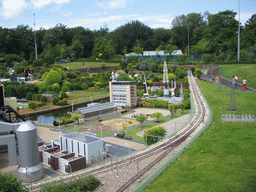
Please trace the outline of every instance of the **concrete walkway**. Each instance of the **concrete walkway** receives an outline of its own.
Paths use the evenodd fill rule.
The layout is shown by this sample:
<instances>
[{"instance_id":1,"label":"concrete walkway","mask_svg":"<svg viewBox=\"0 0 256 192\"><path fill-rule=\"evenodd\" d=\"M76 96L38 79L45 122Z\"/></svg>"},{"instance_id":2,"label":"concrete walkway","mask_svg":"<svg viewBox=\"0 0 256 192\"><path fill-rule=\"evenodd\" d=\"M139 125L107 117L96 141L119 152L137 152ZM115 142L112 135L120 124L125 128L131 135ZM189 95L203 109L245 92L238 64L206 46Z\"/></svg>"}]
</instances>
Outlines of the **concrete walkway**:
<instances>
[{"instance_id":1,"label":"concrete walkway","mask_svg":"<svg viewBox=\"0 0 256 192\"><path fill-rule=\"evenodd\" d=\"M169 121L159 125L155 126L156 127L160 126L164 127L167 131L166 136L169 136L173 134L180 129L185 125L186 125L189 120L189 114L185 114L187 115L184 115L180 117ZM143 137L144 131L140 131L139 133L138 131L136 135L140 137Z\"/></svg>"}]
</instances>

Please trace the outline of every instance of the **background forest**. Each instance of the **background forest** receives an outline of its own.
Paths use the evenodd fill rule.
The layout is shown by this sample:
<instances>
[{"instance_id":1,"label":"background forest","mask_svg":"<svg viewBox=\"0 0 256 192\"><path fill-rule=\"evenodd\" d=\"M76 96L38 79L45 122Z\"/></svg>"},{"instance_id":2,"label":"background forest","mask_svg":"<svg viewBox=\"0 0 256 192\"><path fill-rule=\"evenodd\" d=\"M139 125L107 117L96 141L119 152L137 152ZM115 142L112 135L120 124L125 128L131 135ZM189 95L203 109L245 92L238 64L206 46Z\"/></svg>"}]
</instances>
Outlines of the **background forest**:
<instances>
[{"instance_id":1,"label":"background forest","mask_svg":"<svg viewBox=\"0 0 256 192\"><path fill-rule=\"evenodd\" d=\"M48 64L52 64L60 59L65 59L68 57L76 59L81 57L94 59L98 58L107 59L114 59L117 55L120 62L120 56L132 52L165 50L168 53L174 49L181 49L185 55L222 54L228 54L229 60L237 60L238 38L237 34L239 23L235 18L236 12L227 10L216 14L211 14L207 12L203 14L199 13L192 13L185 15L176 16L172 22L172 26L168 29L161 28L153 29L138 21L131 21L121 26L110 32L107 28L103 28L93 31L87 28L81 27L70 28L63 24L58 24L54 27L47 30L42 28L36 31L37 52L39 61L35 61L35 55L34 34L33 29L26 25L20 25L12 29L4 28L0 27L0 62L4 63L4 67L10 66L11 62L15 61L19 62L23 61L36 66L44 63ZM256 53L255 45L256 41L256 13L241 27L241 60L256 60L253 51ZM188 48L188 37L190 47Z\"/></svg>"}]
</instances>

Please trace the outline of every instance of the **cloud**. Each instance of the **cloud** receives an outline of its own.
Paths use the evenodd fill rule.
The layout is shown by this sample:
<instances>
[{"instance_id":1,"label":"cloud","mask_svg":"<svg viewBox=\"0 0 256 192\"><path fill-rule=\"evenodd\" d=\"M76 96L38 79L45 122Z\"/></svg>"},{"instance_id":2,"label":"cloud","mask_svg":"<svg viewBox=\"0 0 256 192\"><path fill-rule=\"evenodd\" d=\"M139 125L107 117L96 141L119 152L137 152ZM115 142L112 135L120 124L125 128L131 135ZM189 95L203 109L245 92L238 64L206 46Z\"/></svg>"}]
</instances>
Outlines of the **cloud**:
<instances>
[{"instance_id":1,"label":"cloud","mask_svg":"<svg viewBox=\"0 0 256 192\"><path fill-rule=\"evenodd\" d=\"M91 16L91 17L87 15L87 16L88 17L71 20L69 20L69 23L65 23L70 27L82 26L86 28L90 28L92 30L96 29L100 29L102 27L108 26L109 30L112 31L124 24L133 20L138 20L146 25L147 25L152 28L170 28L173 18L171 14L153 15L144 16L137 14L130 14L128 15L114 15L105 17L103 16L99 17Z\"/></svg>"},{"instance_id":2,"label":"cloud","mask_svg":"<svg viewBox=\"0 0 256 192\"><path fill-rule=\"evenodd\" d=\"M63 13L63 15L64 17L68 17L74 14L73 12L66 12L68 13Z\"/></svg>"},{"instance_id":3,"label":"cloud","mask_svg":"<svg viewBox=\"0 0 256 192\"><path fill-rule=\"evenodd\" d=\"M32 4L34 7L39 9L43 7L52 3L56 3L54 4L59 5L67 3L71 1L72 0L32 0Z\"/></svg>"},{"instance_id":4,"label":"cloud","mask_svg":"<svg viewBox=\"0 0 256 192\"><path fill-rule=\"evenodd\" d=\"M107 9L122 8L124 7L129 3L133 2L133 0L128 1L126 0L111 0L109 1L97 2L97 5L102 8Z\"/></svg>"},{"instance_id":5,"label":"cloud","mask_svg":"<svg viewBox=\"0 0 256 192\"><path fill-rule=\"evenodd\" d=\"M26 7L27 7L27 2L26 4L25 0L1 0L0 2L2 3L2 7L0 9L1 15L3 15L3 17L7 19L15 16L21 14Z\"/></svg>"}]
</instances>

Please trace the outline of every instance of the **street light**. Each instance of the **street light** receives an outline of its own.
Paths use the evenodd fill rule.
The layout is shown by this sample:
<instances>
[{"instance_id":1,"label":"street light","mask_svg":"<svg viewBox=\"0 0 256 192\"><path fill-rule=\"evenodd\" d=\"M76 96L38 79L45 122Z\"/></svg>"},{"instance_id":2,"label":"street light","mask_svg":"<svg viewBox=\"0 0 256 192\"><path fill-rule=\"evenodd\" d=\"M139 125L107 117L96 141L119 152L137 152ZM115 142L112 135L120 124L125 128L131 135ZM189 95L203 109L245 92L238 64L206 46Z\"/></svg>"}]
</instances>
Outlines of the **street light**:
<instances>
[{"instance_id":1,"label":"street light","mask_svg":"<svg viewBox=\"0 0 256 192\"><path fill-rule=\"evenodd\" d=\"M102 127L100 125L99 127L101 130L101 139L102 137Z\"/></svg>"},{"instance_id":2,"label":"street light","mask_svg":"<svg viewBox=\"0 0 256 192\"><path fill-rule=\"evenodd\" d=\"M240 59L240 0L239 1L239 23L238 36L238 62Z\"/></svg>"},{"instance_id":3,"label":"street light","mask_svg":"<svg viewBox=\"0 0 256 192\"><path fill-rule=\"evenodd\" d=\"M74 132L77 132L75 130L77 126L76 124L74 127Z\"/></svg>"}]
</instances>

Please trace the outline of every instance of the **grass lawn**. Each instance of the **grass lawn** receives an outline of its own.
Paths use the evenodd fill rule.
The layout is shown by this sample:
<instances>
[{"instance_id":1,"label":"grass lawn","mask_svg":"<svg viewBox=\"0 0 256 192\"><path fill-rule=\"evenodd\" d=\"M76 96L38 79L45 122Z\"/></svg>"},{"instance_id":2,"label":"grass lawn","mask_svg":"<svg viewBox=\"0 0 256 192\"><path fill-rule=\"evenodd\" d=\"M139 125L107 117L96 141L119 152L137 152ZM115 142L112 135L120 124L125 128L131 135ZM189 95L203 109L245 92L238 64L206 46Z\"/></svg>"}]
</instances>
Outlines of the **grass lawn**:
<instances>
[{"instance_id":1,"label":"grass lawn","mask_svg":"<svg viewBox=\"0 0 256 192\"><path fill-rule=\"evenodd\" d=\"M74 98L73 100L73 104L79 103L96 99L105 97L109 96L109 92L105 91L78 91L76 92L71 92L69 96L72 98ZM72 104L72 100L68 100L68 104Z\"/></svg>"},{"instance_id":2,"label":"grass lawn","mask_svg":"<svg viewBox=\"0 0 256 192\"><path fill-rule=\"evenodd\" d=\"M252 88L256 89L256 83L255 85L256 77L256 65L254 64L231 64L229 65L221 65L221 76L231 80L233 75L237 75L238 76L238 80L242 85L242 81L245 76L247 80L247 86Z\"/></svg>"},{"instance_id":3,"label":"grass lawn","mask_svg":"<svg viewBox=\"0 0 256 192\"><path fill-rule=\"evenodd\" d=\"M193 144L184 151L179 158L169 165L168 167L157 179L143 190L147 192L152 191L216 191L256 191L256 122L248 123L243 122L243 123L221 122L221 114L227 111L229 104L230 97L226 96L223 96L223 92L216 92L217 88L217 85L198 81L199 85L213 112L213 122L197 139ZM238 109L242 112L243 110L256 112L256 94L247 92L237 91L245 95L237 98L237 103ZM231 91L228 88L226 92Z\"/></svg>"},{"instance_id":4,"label":"grass lawn","mask_svg":"<svg viewBox=\"0 0 256 192\"><path fill-rule=\"evenodd\" d=\"M137 127L127 131L127 135L132 136L132 139L135 140L139 141L144 142L144 141L143 137L140 137L136 135L138 131L139 132L145 130L143 129L148 129L158 125L166 122L179 117L189 113L189 110L184 110L183 114L182 115L180 110L179 109L178 113L172 116L167 117L160 120L160 122L154 122L143 125L143 127L141 126Z\"/></svg>"},{"instance_id":5,"label":"grass lawn","mask_svg":"<svg viewBox=\"0 0 256 192\"><path fill-rule=\"evenodd\" d=\"M114 63L98 62L85 62L84 64L84 68L95 68L102 67L104 65L105 67L110 66L119 66L119 63ZM83 68L82 66L83 62L69 62L71 63L59 64L56 65L62 65L69 68L70 69L79 69Z\"/></svg>"}]
</instances>

